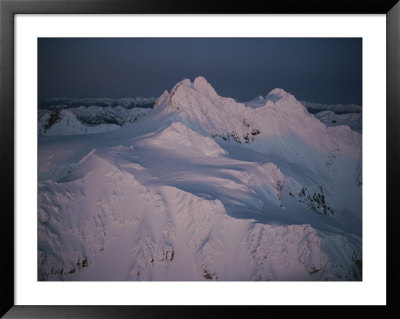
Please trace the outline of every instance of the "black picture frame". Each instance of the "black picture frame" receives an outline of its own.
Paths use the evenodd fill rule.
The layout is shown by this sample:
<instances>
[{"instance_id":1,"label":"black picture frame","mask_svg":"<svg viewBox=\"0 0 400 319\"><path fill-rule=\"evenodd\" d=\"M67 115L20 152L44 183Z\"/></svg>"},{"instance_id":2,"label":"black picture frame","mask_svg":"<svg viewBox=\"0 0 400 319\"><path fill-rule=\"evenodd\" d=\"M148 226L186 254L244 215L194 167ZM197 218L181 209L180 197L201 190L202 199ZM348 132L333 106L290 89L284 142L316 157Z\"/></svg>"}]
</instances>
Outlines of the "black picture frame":
<instances>
[{"instance_id":1,"label":"black picture frame","mask_svg":"<svg viewBox=\"0 0 400 319\"><path fill-rule=\"evenodd\" d=\"M194 318L213 316L221 318L236 316L246 317L256 312L273 317L290 316L309 317L320 312L326 317L354 317L362 315L385 318L400 317L396 289L399 283L395 262L398 241L398 213L396 209L396 182L399 176L397 168L399 161L399 145L400 67L400 3L396 0L298 0L225 2L216 0L190 1L178 0L43 0L0 0L0 163L0 181L2 182L0 223L1 249L0 275L1 303L0 314L6 318L150 318L171 317ZM387 107L386 130L387 162L386 172L387 182L386 212L376 212L382 214L386 213L387 223L387 306L237 306L233 307L219 306L40 306L16 306L14 300L14 167L14 14L45 14L127 14L131 13L140 14L150 13L157 14L216 14L220 13L261 14L302 14L385 14L387 23L386 43L387 55Z\"/></svg>"}]
</instances>

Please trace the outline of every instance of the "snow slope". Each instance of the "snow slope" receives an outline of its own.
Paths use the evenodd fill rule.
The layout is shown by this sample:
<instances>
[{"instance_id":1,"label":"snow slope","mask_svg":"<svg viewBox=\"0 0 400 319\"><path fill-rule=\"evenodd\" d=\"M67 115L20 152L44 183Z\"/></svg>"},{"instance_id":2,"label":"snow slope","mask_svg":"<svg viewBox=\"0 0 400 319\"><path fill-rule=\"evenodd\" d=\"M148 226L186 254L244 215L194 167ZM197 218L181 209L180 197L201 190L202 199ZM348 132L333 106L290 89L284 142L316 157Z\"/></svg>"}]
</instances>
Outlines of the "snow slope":
<instances>
[{"instance_id":1,"label":"snow slope","mask_svg":"<svg viewBox=\"0 0 400 319\"><path fill-rule=\"evenodd\" d=\"M351 104L346 105L342 104L324 104L312 102L302 101L301 102L310 114L315 114L313 115L327 126L333 126L344 125L348 126L355 131L361 133L362 129L362 107L357 105ZM243 103L247 106L254 108L262 107L267 103L268 97L260 96L252 100Z\"/></svg>"},{"instance_id":2,"label":"snow slope","mask_svg":"<svg viewBox=\"0 0 400 319\"><path fill-rule=\"evenodd\" d=\"M170 93L164 92L155 103L154 110L138 121L111 132L77 136L39 137L38 227L39 237L38 279L43 280L360 280L362 275L361 224L361 135L345 126L327 127L312 115L290 94L281 89L270 91L261 107L253 108L218 95L205 78L199 77L192 82L186 79L174 86Z\"/></svg>"}]
</instances>

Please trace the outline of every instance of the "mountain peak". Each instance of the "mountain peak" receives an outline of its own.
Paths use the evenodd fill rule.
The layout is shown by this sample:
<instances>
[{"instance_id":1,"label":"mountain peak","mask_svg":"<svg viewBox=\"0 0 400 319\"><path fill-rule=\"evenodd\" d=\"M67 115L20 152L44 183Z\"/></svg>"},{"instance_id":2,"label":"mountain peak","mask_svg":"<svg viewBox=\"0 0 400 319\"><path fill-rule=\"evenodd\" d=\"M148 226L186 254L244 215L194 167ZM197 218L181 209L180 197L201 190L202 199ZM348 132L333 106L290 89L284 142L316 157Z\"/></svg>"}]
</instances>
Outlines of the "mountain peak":
<instances>
[{"instance_id":1,"label":"mountain peak","mask_svg":"<svg viewBox=\"0 0 400 319\"><path fill-rule=\"evenodd\" d=\"M303 105L297 101L295 97L281 88L276 88L269 93L262 102L266 106L256 112L249 108L244 103L239 103L230 98L223 97L219 96L210 83L204 77L198 76L192 83L189 79L185 79L175 85L168 96L160 97L163 102L156 105L164 105L167 112L179 112L179 116L186 121L190 122L192 127L209 134L213 136L218 136L227 138L231 136L234 140L238 142L250 143L254 138L253 136L260 134L261 130L265 123L269 123L268 128L262 129L270 135L285 134L297 126L293 123L302 123L307 115ZM317 120L317 125L321 123Z\"/></svg>"},{"instance_id":2,"label":"mountain peak","mask_svg":"<svg viewBox=\"0 0 400 319\"><path fill-rule=\"evenodd\" d=\"M303 114L308 114L308 113L304 105L296 99L296 97L291 94L280 88L274 88L266 97L266 106L269 107L280 108L278 109L286 110L286 112L296 112L298 117L300 113Z\"/></svg>"},{"instance_id":3,"label":"mountain peak","mask_svg":"<svg viewBox=\"0 0 400 319\"><path fill-rule=\"evenodd\" d=\"M205 99L211 100L215 100L220 98L212 86L208 82L204 77L198 76L192 83L190 79L185 79L179 82L174 86L169 95L168 103L169 105L168 110L172 110L174 111L179 110L190 109L194 106L201 107L204 103L199 101Z\"/></svg>"},{"instance_id":4,"label":"mountain peak","mask_svg":"<svg viewBox=\"0 0 400 319\"><path fill-rule=\"evenodd\" d=\"M269 100L273 102L276 102L281 99L285 97L293 96L291 94L280 88L276 88L269 92L270 93L266 96L266 100Z\"/></svg>"},{"instance_id":5,"label":"mountain peak","mask_svg":"<svg viewBox=\"0 0 400 319\"><path fill-rule=\"evenodd\" d=\"M186 78L181 81L175 85L173 89L171 91L171 97L176 94L178 90L187 92L193 90L206 96L213 97L218 96L218 95L215 90L212 86L204 77L200 76L196 77L192 83L190 79Z\"/></svg>"},{"instance_id":6,"label":"mountain peak","mask_svg":"<svg viewBox=\"0 0 400 319\"><path fill-rule=\"evenodd\" d=\"M197 76L193 82L193 87L197 89L202 91L206 89L207 90L211 89L214 90L210 83L203 77L202 76Z\"/></svg>"}]
</instances>

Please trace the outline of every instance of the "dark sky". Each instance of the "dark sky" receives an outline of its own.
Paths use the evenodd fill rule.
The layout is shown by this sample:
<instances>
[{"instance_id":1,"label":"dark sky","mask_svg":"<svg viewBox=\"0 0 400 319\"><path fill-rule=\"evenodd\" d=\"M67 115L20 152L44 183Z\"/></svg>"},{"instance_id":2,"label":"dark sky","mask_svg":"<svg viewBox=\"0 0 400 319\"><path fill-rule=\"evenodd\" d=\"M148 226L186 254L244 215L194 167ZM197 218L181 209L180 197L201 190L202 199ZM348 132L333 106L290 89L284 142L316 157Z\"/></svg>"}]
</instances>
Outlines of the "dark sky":
<instances>
[{"instance_id":1,"label":"dark sky","mask_svg":"<svg viewBox=\"0 0 400 319\"><path fill-rule=\"evenodd\" d=\"M158 97L166 88L169 92L175 84L185 78L193 79L199 75L204 76L212 85L220 95L243 101L249 100L259 95L266 95L270 90L279 87L295 95L296 99L323 103L362 104L362 38L192 38L39 38L38 43L38 89L39 99L54 97L108 97L112 98L141 96L148 97Z\"/></svg>"}]
</instances>

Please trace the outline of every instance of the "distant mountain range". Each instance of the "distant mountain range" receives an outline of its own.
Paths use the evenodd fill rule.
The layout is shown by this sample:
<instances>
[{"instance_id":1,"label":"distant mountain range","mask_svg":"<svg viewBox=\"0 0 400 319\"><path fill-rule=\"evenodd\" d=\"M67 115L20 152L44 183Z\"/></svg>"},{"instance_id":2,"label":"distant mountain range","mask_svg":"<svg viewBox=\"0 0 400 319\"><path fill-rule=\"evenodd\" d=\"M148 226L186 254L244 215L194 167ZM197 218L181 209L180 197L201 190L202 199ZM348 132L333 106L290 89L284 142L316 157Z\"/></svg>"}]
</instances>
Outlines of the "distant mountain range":
<instances>
[{"instance_id":1,"label":"distant mountain range","mask_svg":"<svg viewBox=\"0 0 400 319\"><path fill-rule=\"evenodd\" d=\"M39 109L46 109L50 110L55 109L76 108L82 106L87 107L91 106L108 107L114 107L121 106L128 109L139 107L142 108L152 108L156 98L150 97L128 97L126 98L119 98L115 99L107 98L80 98L82 99L74 98L52 98L46 99L39 101L38 105Z\"/></svg>"},{"instance_id":2,"label":"distant mountain range","mask_svg":"<svg viewBox=\"0 0 400 319\"><path fill-rule=\"evenodd\" d=\"M86 98L82 99L66 98L55 98L43 100L39 104L38 115L39 119L38 128L39 135L65 135L98 133L115 130L125 125L133 122L147 114L153 107L157 99L152 97L135 97L133 98L120 98L116 99L104 98ZM329 126L346 125L358 132L362 133L362 107L352 104L348 105L338 104L324 104L302 101L302 103L310 114L312 114L326 125ZM253 108L264 106L268 98L264 96L260 96L250 101L242 103Z\"/></svg>"}]
</instances>

